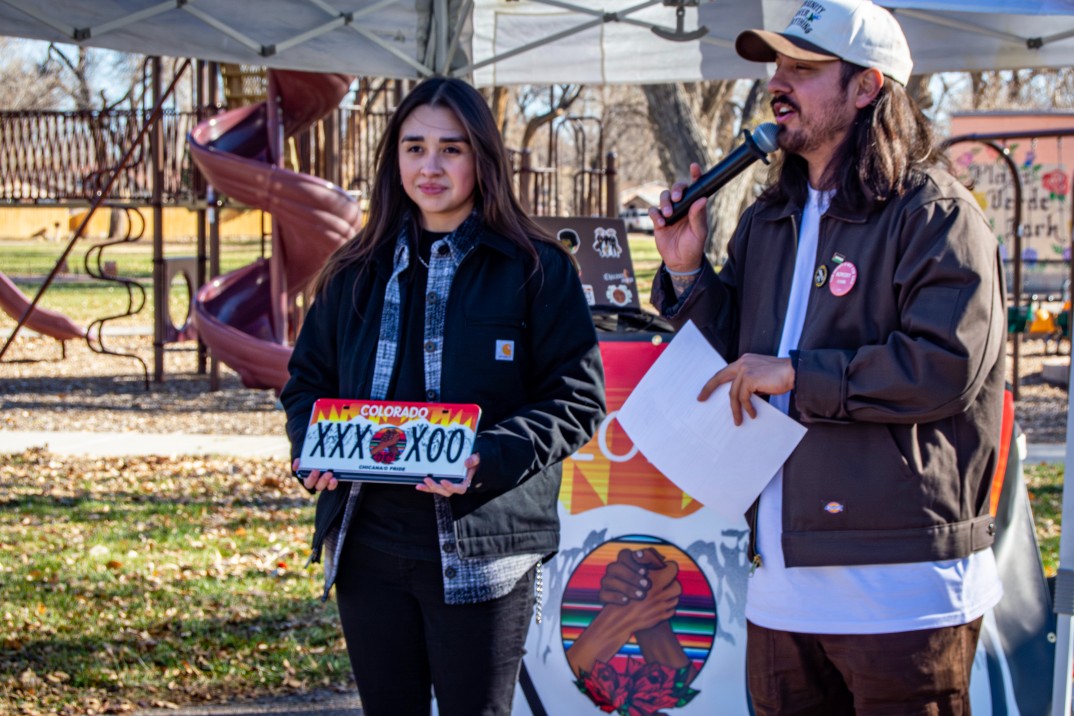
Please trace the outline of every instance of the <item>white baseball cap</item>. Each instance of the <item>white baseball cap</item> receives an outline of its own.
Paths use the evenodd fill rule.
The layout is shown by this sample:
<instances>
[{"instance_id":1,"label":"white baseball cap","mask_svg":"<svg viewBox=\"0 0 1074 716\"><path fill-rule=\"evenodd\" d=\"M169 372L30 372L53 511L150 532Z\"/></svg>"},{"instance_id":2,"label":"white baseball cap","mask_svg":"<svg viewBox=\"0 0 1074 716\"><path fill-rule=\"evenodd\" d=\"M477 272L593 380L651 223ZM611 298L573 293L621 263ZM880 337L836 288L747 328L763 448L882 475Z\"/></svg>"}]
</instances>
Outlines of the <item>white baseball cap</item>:
<instances>
[{"instance_id":1,"label":"white baseball cap","mask_svg":"<svg viewBox=\"0 0 1074 716\"><path fill-rule=\"evenodd\" d=\"M805 0L783 33L760 30L747 30L737 37L735 47L739 55L748 60L762 62L774 62L778 53L793 59L816 61L839 59L868 68L875 68L904 86L910 78L913 64L907 41L899 23L890 12L868 0Z\"/></svg>"}]
</instances>

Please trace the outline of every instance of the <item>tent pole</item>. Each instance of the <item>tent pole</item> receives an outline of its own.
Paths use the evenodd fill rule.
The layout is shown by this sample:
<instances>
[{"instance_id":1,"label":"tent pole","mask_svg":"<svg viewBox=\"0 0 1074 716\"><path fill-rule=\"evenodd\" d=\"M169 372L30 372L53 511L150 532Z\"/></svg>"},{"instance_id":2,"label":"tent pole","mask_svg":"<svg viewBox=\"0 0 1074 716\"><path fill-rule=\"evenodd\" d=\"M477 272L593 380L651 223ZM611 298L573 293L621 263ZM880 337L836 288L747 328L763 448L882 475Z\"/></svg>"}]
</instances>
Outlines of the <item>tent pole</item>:
<instances>
[{"instance_id":1,"label":"tent pole","mask_svg":"<svg viewBox=\"0 0 1074 716\"><path fill-rule=\"evenodd\" d=\"M161 123L157 122L153 126L150 133L151 198L153 234L154 334L154 382L161 383L164 379L164 352L168 302L170 287L165 285L163 233L163 184L164 140ZM154 106L163 106L164 101L162 77L163 65L161 56L153 56L151 60L151 84Z\"/></svg>"},{"instance_id":2,"label":"tent pole","mask_svg":"<svg viewBox=\"0 0 1074 716\"><path fill-rule=\"evenodd\" d=\"M447 0L434 0L435 13L434 24L436 54L434 62L427 62L428 65L434 68L440 65L441 69L440 74L447 74L448 25L450 19Z\"/></svg>"},{"instance_id":3,"label":"tent pole","mask_svg":"<svg viewBox=\"0 0 1074 716\"><path fill-rule=\"evenodd\" d=\"M1074 668L1074 640L1072 636L1072 618L1074 612L1074 533L1074 523L1070 523L1067 530L1061 528L1059 562L1052 607L1057 615L1056 645L1053 675L1052 716L1067 716L1071 713L1072 701L1072 672ZM1065 471L1074 464L1074 415L1068 393L1066 448L1061 516L1074 515L1074 488L1069 489ZM1070 271L1072 283L1067 285L1066 300L1074 302L1074 255L1072 255ZM1071 348L1071 374L1068 378L1068 392L1074 378L1074 348ZM1067 313L1069 335L1074 336L1074 331L1071 327L1071 318L1074 313L1074 308L1068 308ZM1068 244L1074 252L1074 234L1068 238ZM1057 341L1057 355L1059 350Z\"/></svg>"},{"instance_id":4,"label":"tent pole","mask_svg":"<svg viewBox=\"0 0 1074 716\"><path fill-rule=\"evenodd\" d=\"M1072 669L1074 665L1074 651L1072 641L1072 619L1074 615L1074 522L1061 529L1059 555L1059 568L1057 572L1053 607L1057 615L1056 646L1053 677L1052 716L1070 716L1072 701ZM1065 463L1064 472L1074 465L1074 413L1070 410L1074 403L1068 402ZM1074 515L1074 488L1064 479L1061 515ZM1074 381L1074 361L1072 363L1070 379Z\"/></svg>"},{"instance_id":5,"label":"tent pole","mask_svg":"<svg viewBox=\"0 0 1074 716\"><path fill-rule=\"evenodd\" d=\"M1072 656L1071 627L1071 615L1059 615L1057 622L1057 635L1055 666L1053 677L1052 704L1052 716L1065 716L1070 714L1071 704L1071 668L1074 663Z\"/></svg>"}]
</instances>

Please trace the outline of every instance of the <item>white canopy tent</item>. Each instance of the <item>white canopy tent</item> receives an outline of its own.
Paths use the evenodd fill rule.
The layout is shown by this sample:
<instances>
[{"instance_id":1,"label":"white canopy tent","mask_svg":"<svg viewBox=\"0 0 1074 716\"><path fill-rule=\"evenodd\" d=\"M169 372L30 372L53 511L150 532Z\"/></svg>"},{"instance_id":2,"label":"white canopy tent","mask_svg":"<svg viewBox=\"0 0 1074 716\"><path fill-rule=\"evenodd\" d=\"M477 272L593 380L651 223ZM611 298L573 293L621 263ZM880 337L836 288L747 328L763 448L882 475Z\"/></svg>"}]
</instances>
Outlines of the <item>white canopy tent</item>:
<instances>
[{"instance_id":1,"label":"white canopy tent","mask_svg":"<svg viewBox=\"0 0 1074 716\"><path fill-rule=\"evenodd\" d=\"M134 52L295 69L400 78L449 73L468 77L478 85L565 82L604 83L649 83L762 76L765 68L740 60L733 50L734 37L745 27L783 28L801 0L694 0L645 0L270 0L215 2L191 0L0 0L0 34ZM1074 53L1074 0L881 0L899 16L909 38L917 72L1068 66Z\"/></svg>"},{"instance_id":2,"label":"white canopy tent","mask_svg":"<svg viewBox=\"0 0 1074 716\"><path fill-rule=\"evenodd\" d=\"M463 75L479 85L535 83L652 83L764 76L765 67L739 60L732 47L736 35L745 28L783 29L801 0L680 0L644 0L231 0L225 3L195 0L0 0L0 35L75 44L131 52L312 71L349 73L377 77L414 78L435 74ZM918 73L1034 67L1069 67L1074 56L1074 0L879 0L898 15L908 37ZM1054 681L1053 714L1071 713L1071 615L1074 611L1074 529L1063 531L1056 602L1060 614ZM1074 465L1074 418L1068 421L1067 465ZM1074 515L1074 489L1065 491L1063 513Z\"/></svg>"}]
</instances>

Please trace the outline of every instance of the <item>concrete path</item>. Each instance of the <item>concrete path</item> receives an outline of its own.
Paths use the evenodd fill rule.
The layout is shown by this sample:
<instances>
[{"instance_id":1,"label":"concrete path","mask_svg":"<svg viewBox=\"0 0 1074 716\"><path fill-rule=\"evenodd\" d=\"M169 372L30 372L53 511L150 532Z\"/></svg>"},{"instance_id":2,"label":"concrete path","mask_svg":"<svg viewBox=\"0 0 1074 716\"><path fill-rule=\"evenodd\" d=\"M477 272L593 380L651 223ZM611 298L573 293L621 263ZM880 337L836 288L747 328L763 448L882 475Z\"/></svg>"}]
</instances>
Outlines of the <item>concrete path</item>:
<instances>
[{"instance_id":1,"label":"concrete path","mask_svg":"<svg viewBox=\"0 0 1074 716\"><path fill-rule=\"evenodd\" d=\"M14 431L0 430L0 454L18 453L33 447L46 447L50 452L60 455L124 456L133 455L212 455L265 458L286 460L290 454L289 442L282 436L242 436L218 434L89 432ZM1066 444L1028 444L1026 464L1065 462Z\"/></svg>"},{"instance_id":2,"label":"concrete path","mask_svg":"<svg viewBox=\"0 0 1074 716\"><path fill-rule=\"evenodd\" d=\"M243 436L214 434L98 432L7 431L0 429L0 454L21 452L32 447L45 447L51 452L58 455L106 456L153 455L157 456L200 455L213 455L263 458L286 460L290 454L289 442L282 436Z\"/></svg>"},{"instance_id":3,"label":"concrete path","mask_svg":"<svg viewBox=\"0 0 1074 716\"><path fill-rule=\"evenodd\" d=\"M1055 444L1029 444L1027 447L1027 455L1025 460L1025 464L1050 463L1061 463L1065 462L1066 454L1066 444L1060 443Z\"/></svg>"}]
</instances>

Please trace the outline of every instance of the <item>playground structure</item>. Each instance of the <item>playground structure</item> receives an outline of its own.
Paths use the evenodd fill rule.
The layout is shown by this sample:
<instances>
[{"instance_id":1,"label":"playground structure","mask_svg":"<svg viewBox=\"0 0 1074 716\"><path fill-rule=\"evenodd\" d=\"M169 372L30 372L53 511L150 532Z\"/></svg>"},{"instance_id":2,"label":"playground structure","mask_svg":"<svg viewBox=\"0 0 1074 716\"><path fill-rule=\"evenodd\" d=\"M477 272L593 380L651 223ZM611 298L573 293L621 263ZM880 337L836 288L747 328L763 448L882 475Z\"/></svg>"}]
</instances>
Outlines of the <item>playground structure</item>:
<instances>
[{"instance_id":1,"label":"playground structure","mask_svg":"<svg viewBox=\"0 0 1074 716\"><path fill-rule=\"evenodd\" d=\"M273 220L271 257L216 279L199 288L193 305L195 328L214 354L238 372L247 386L281 388L287 378L287 368L290 318L294 315L294 301L331 254L360 228L359 202L335 185L318 178L282 168L285 139L302 131L339 105L353 79L345 75L274 71L268 72L269 101L234 109L200 123L190 134L189 143L195 161L213 187L245 204L269 210Z\"/></svg>"},{"instance_id":2,"label":"playground structure","mask_svg":"<svg viewBox=\"0 0 1074 716\"><path fill-rule=\"evenodd\" d=\"M106 321L139 313L146 304L146 287L140 282L103 271L103 253L114 244L138 240L143 234L110 237L87 251L86 270L93 277L118 283L128 298L124 311L93 321L91 333L38 304L99 208L148 213L153 243L154 381L164 380L164 351L174 343L198 339L198 372L210 372L210 387L219 387L217 359L235 369L248 387L282 388L290 346L300 321L303 290L330 253L359 228L359 200L372 177L375 146L392 108L405 91L405 82L359 80L353 105L340 105L352 85L350 76L228 67L198 61L191 75L195 110L181 111L168 99L192 62L182 64L163 91L161 60L147 59L144 82L152 87L153 111L105 113L5 113L0 152L12 158L0 173L0 206L89 206L60 257L32 300L8 280L0 289L0 306L19 322L0 350L1 359L23 325L61 340L84 337L96 351L139 360L148 388L150 368L136 356L107 349L102 342ZM549 125L548 166L536 166L533 151L511 152L520 195L532 214L616 215L615 156L604 154L601 126L595 118L568 117ZM262 260L220 277L219 214L225 207L263 209L273 217L271 230L262 232ZM197 212L196 256L164 256L163 207L182 206ZM175 278L185 280L192 299L187 319L176 325L166 299ZM218 115L218 80L223 77L228 110ZM46 152L32 148L46 137L56 145ZM560 140L565 131L573 142Z\"/></svg>"},{"instance_id":3,"label":"playground structure","mask_svg":"<svg viewBox=\"0 0 1074 716\"><path fill-rule=\"evenodd\" d=\"M132 161L143 145L149 129L153 127L152 146L159 150L162 146L162 118L165 100L190 62L186 60L173 78L166 94L159 91L160 63L159 59L145 62L143 78L153 77L154 96L160 99L131 141L124 129L133 130L137 123L130 121L118 123L119 132L108 131L118 126L102 126L100 117L90 113L77 113L76 123L90 128L88 133L74 134L80 140L67 145L53 143L56 136L34 123L31 113L16 113L18 121L4 122L3 140L13 177L4 177L3 186L17 198L27 195L33 201L54 199L48 194L69 194L64 198L90 203L72 236L32 300L28 301L15 289L19 296L10 295L10 303L18 322L0 350L0 358L4 355L23 326L32 322L40 324L43 313L37 304L62 269L76 244L83 236L95 212L104 205L107 197L131 180L131 171L139 162ZM147 390L149 386L147 365L137 356L107 349L103 342L103 324L109 320L138 313L145 305L145 290L138 282L109 275L102 268L102 252L108 246L140 239L141 233L131 234L132 222L128 221L127 237L114 237L89 249L85 255L86 272L95 278L120 283L126 289L127 308L120 313L100 318L90 323L94 330L82 332L90 348L100 353L132 358L141 364ZM65 190L42 192L41 187L56 187L58 176L54 169L71 161L84 170ZM160 198L164 172L162 155L154 163L153 199ZM26 169L38 162L45 167L45 177L28 177ZM117 157L112 151L122 149L122 155ZM130 208L130 204L120 204L114 206ZM51 113L50 119L55 120L57 113Z\"/></svg>"},{"instance_id":4,"label":"playground structure","mask_svg":"<svg viewBox=\"0 0 1074 716\"><path fill-rule=\"evenodd\" d=\"M28 313L26 324L32 330L63 342L68 340L87 337L87 330L78 326L67 317L57 312L42 308L38 308ZM10 278L0 272L0 309L11 316L20 316L27 313L31 303Z\"/></svg>"},{"instance_id":5,"label":"playground structure","mask_svg":"<svg viewBox=\"0 0 1074 716\"><path fill-rule=\"evenodd\" d=\"M162 148L165 127L175 131L180 114L165 112L165 100L190 62L186 61L174 76L166 94L159 87L160 61L146 61L143 73L144 84L152 77L157 102L151 112L126 111L109 118L103 113L14 113L3 122L5 130L0 138L10 176L3 176L4 203L29 205L46 204L80 207L88 205L66 246L31 301L15 289L8 312L19 321L0 351L2 357L24 325L39 326L44 311L36 305L62 269L99 207L125 210L128 216L126 236L114 234L104 241L90 247L85 254L86 273L95 279L115 282L124 287L128 305L124 311L92 321L89 330L80 331L90 348L100 353L129 357L140 362L148 389L148 368L138 356L111 350L105 346L103 325L109 320L138 313L145 306L145 288L137 281L112 275L103 259L104 250L117 244L140 240L145 227L144 219L136 231L134 217L143 217L136 207L163 196L165 175L175 180L182 172L166 172L162 155L153 164L153 192L144 192L148 148ZM51 331L44 334L64 340ZM160 121L166 113L172 121ZM139 124L138 116L149 118ZM174 185L168 189L178 194Z\"/></svg>"}]
</instances>

